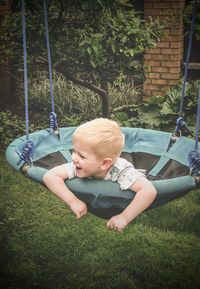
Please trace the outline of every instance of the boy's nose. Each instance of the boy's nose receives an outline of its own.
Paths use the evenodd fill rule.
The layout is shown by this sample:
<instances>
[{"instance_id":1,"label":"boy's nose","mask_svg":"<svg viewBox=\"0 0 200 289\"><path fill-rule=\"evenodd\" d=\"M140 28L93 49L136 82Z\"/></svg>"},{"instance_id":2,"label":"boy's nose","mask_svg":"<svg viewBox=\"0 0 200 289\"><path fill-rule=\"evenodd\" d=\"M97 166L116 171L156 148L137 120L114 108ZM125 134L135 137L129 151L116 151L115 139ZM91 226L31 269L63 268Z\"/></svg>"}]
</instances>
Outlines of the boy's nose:
<instances>
[{"instance_id":1,"label":"boy's nose","mask_svg":"<svg viewBox=\"0 0 200 289\"><path fill-rule=\"evenodd\" d=\"M73 162L77 162L78 161L75 153L73 151L72 156L72 160Z\"/></svg>"}]
</instances>

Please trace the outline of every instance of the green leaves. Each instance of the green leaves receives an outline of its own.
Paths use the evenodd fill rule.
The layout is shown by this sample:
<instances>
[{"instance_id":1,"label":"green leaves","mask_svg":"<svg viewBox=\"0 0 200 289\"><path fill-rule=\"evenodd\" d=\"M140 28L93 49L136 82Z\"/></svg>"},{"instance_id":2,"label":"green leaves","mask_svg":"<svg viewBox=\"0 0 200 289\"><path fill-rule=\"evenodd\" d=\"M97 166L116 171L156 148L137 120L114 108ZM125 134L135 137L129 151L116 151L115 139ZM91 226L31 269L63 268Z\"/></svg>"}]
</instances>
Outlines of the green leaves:
<instances>
[{"instance_id":1,"label":"green leaves","mask_svg":"<svg viewBox=\"0 0 200 289\"><path fill-rule=\"evenodd\" d=\"M48 13L49 33L51 49L52 66L57 69L59 63L66 67L66 71L74 75L84 78L87 73L87 79L95 85L100 85L106 78L108 82L113 83L119 77L120 73L125 73L131 61L139 55L143 53L145 49L152 46L152 42L151 38L159 37L160 33L158 26L154 27L152 22L148 24L134 14L134 10L129 7L129 1L125 0L115 1L107 1L103 0L93 1L73 1L69 0L67 5L66 1L50 1L48 7ZM26 25L28 38L27 43L28 50L27 53L32 65L27 68L32 70L37 58L37 65L44 66L47 59L43 13L43 9L41 4L33 5L30 2L26 7L27 22ZM18 45L20 42L22 46L21 16L22 15L18 14L14 17L10 16L5 19L3 33L4 43L0 45L3 49L11 52L17 63L19 62L19 53L22 54L22 47ZM14 43L9 43L10 36L14 39Z\"/></svg>"},{"instance_id":2,"label":"green leaves","mask_svg":"<svg viewBox=\"0 0 200 289\"><path fill-rule=\"evenodd\" d=\"M116 47L115 43L113 39L111 39L110 42L111 48L113 53L116 54Z\"/></svg>"},{"instance_id":3,"label":"green leaves","mask_svg":"<svg viewBox=\"0 0 200 289\"><path fill-rule=\"evenodd\" d=\"M86 0L76 1L72 0L64 1L53 0L48 2L48 17L49 35L51 52L52 68L59 72L62 71L63 75L72 75L74 79L80 79L90 84L94 87L103 88L101 83L108 83L112 85L123 81L130 70L130 64L135 60L142 59L142 56L146 49L153 47L163 31L158 22L146 22L136 15L128 0L113 0L115 1L101 0L96 1L90 0ZM42 3L34 0L28 2L26 6L27 60L28 58L28 76L32 71L43 70L48 70L47 60L46 41ZM0 37L0 47L1 51L12 56L13 64L18 70L12 72L19 74L19 69L23 70L23 59L21 13L8 16L2 26L3 30ZM141 60L134 69L134 78L144 78L144 67Z\"/></svg>"},{"instance_id":4,"label":"green leaves","mask_svg":"<svg viewBox=\"0 0 200 289\"><path fill-rule=\"evenodd\" d=\"M178 85L178 86L170 88L167 92L165 97L161 96L156 96L151 98L146 101L141 105L129 105L123 106L113 109L112 118L120 122L121 126L140 127L151 129L164 130L171 132L175 129L176 121L178 115L181 98L183 80L181 80ZM191 82L187 82L185 92L183 114L185 120L188 126L194 131L196 124L196 115L198 92L198 87L199 81L195 81Z\"/></svg>"}]
</instances>

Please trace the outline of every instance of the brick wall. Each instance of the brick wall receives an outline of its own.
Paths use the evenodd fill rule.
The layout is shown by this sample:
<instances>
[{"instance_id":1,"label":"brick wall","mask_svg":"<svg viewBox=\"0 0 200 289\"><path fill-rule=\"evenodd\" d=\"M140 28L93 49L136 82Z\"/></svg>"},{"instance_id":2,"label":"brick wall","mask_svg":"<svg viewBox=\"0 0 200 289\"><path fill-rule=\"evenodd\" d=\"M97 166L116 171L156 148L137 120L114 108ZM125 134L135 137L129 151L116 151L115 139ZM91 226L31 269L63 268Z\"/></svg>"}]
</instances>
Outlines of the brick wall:
<instances>
[{"instance_id":1,"label":"brick wall","mask_svg":"<svg viewBox=\"0 0 200 289\"><path fill-rule=\"evenodd\" d=\"M144 57L145 63L148 67L147 79L144 84L144 98L156 95L164 95L169 87L177 85L178 81L182 75L181 68L181 62L183 58L183 48L184 42L183 27L182 10L185 5L185 0L175 0L177 1L169 0L144 0L144 14L146 20L150 15L153 19L158 18L161 20L166 19L166 15L171 21L167 22L171 25L165 30L166 36L162 37L160 41L157 44L155 49L149 49Z\"/></svg>"}]
</instances>

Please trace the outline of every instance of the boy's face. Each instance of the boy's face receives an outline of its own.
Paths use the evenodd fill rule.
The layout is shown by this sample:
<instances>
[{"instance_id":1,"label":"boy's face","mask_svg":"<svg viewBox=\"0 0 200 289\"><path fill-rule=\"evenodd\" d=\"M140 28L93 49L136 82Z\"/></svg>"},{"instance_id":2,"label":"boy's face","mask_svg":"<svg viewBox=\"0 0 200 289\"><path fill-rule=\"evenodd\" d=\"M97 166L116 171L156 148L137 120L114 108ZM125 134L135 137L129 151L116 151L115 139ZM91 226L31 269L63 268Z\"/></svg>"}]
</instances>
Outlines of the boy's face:
<instances>
[{"instance_id":1,"label":"boy's face","mask_svg":"<svg viewBox=\"0 0 200 289\"><path fill-rule=\"evenodd\" d=\"M85 178L89 177L100 178L104 178L106 174L105 170L102 170L102 165L103 161L99 160L92 150L91 147L86 144L82 142L76 141L74 143L72 157L72 161L76 167L76 173L79 178Z\"/></svg>"}]
</instances>

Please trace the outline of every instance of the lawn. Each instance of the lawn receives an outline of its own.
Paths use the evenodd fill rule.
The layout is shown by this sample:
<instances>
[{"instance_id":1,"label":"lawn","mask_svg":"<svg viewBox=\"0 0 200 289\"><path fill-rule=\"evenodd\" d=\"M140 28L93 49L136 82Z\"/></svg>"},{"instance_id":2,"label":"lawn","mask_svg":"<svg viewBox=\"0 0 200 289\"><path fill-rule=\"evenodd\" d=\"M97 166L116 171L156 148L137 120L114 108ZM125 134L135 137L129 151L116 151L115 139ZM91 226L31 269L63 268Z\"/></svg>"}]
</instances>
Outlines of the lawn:
<instances>
[{"instance_id":1,"label":"lawn","mask_svg":"<svg viewBox=\"0 0 200 289\"><path fill-rule=\"evenodd\" d=\"M89 213L82 219L76 220L73 214L64 203L42 186L14 171L8 164L5 158L5 152L1 150L0 155L0 241L0 284L2 289L27 289L31 288L56 289L106 289L117 288L124 289L135 288L140 289L161 288L165 289L200 288L200 189L189 192L184 197L142 214L120 233L113 231L108 231L106 227L106 220L101 219Z\"/></svg>"}]
</instances>

